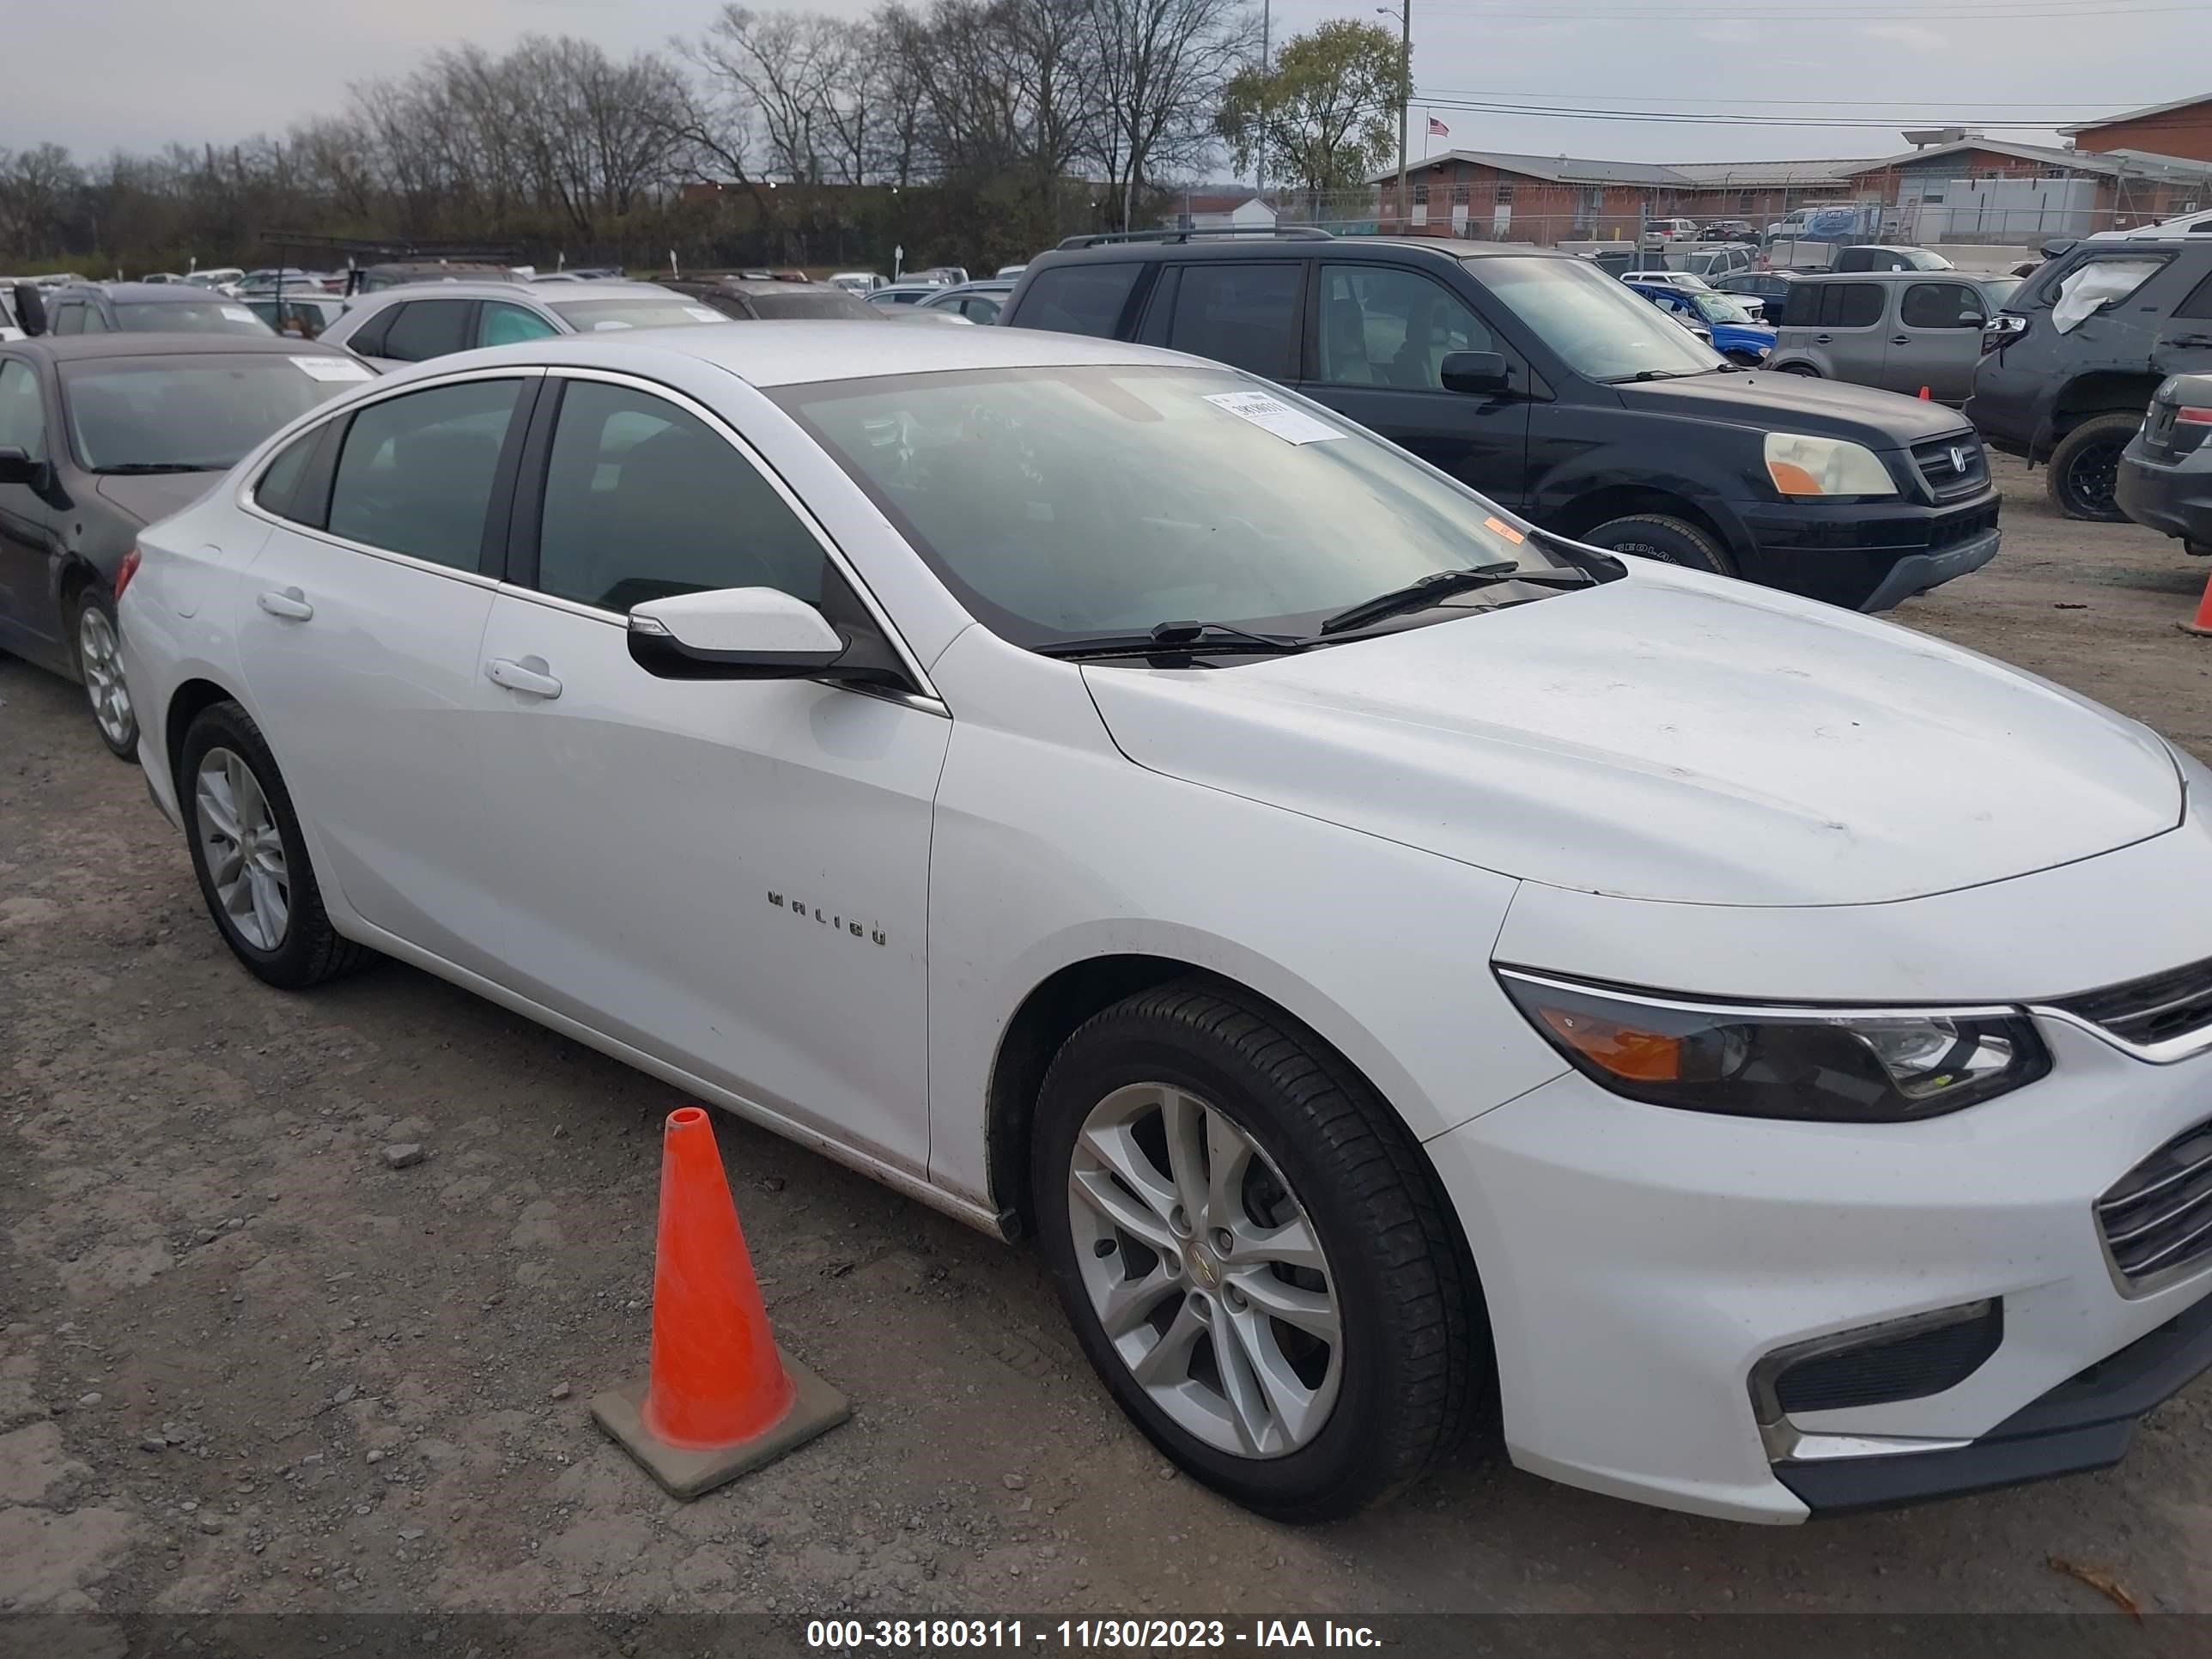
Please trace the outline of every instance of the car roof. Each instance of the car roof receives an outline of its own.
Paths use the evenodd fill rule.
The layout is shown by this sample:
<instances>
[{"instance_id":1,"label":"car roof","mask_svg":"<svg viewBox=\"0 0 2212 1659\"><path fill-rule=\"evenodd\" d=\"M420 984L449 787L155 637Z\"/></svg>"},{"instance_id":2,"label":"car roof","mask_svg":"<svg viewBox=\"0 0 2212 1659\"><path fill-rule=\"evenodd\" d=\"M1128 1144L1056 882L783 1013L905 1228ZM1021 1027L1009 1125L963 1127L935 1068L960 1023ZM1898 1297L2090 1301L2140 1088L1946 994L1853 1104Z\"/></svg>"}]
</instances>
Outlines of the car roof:
<instances>
[{"instance_id":1,"label":"car roof","mask_svg":"<svg viewBox=\"0 0 2212 1659\"><path fill-rule=\"evenodd\" d=\"M197 355L258 355L332 357L334 348L276 335L260 336L203 332L126 332L63 336L46 335L9 344L9 350L33 349L50 361L59 362L91 359Z\"/></svg>"},{"instance_id":2,"label":"car roof","mask_svg":"<svg viewBox=\"0 0 2212 1659\"><path fill-rule=\"evenodd\" d=\"M356 296L353 309L364 312L394 303L441 298L512 300L534 291L533 283L477 278L404 285ZM583 299L657 296L672 297L675 292L657 284L624 280L604 279L558 283L557 294L540 300L543 304L568 304Z\"/></svg>"},{"instance_id":3,"label":"car roof","mask_svg":"<svg viewBox=\"0 0 2212 1659\"><path fill-rule=\"evenodd\" d=\"M1323 252L1326 257L1357 256L1379 249L1420 251L1449 260L1515 256L1571 260L1578 256L1528 244L1424 236L1237 235L1215 235L1201 231L1185 236L1169 232L1163 239L1100 242L1084 247L1049 249L1030 262L1029 270L1047 260L1054 264L1077 261L1102 263L1187 257L1191 250L1202 249L1206 258L1281 259L1287 253Z\"/></svg>"},{"instance_id":4,"label":"car roof","mask_svg":"<svg viewBox=\"0 0 2212 1659\"><path fill-rule=\"evenodd\" d=\"M68 297L103 294L119 303L208 303L209 290L180 284L131 282L102 283L88 282L64 285L47 290L45 296L49 303ZM225 301L229 296L216 296Z\"/></svg>"},{"instance_id":5,"label":"car roof","mask_svg":"<svg viewBox=\"0 0 2212 1659\"><path fill-rule=\"evenodd\" d=\"M639 357L679 356L710 363L757 387L896 375L981 369L1132 364L1224 368L1183 355L1093 337L1027 329L972 328L885 329L876 319L832 320L763 320L729 328L690 327L549 337L522 343L449 355L380 379L380 383L470 368L514 364L613 368Z\"/></svg>"}]
</instances>

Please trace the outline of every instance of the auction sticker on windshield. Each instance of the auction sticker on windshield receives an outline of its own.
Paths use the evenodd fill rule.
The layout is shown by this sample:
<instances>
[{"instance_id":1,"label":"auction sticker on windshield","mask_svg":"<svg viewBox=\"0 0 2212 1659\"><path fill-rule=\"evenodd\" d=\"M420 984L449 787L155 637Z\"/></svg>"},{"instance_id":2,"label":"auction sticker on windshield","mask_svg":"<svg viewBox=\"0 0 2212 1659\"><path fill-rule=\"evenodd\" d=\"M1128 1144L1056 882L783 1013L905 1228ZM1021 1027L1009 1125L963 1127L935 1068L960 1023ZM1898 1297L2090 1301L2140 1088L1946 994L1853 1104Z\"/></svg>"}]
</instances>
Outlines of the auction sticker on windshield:
<instances>
[{"instance_id":1,"label":"auction sticker on windshield","mask_svg":"<svg viewBox=\"0 0 2212 1659\"><path fill-rule=\"evenodd\" d=\"M367 365L353 360L334 357L299 357L290 360L305 374L319 381L343 381L371 379L373 374Z\"/></svg>"},{"instance_id":2,"label":"auction sticker on windshield","mask_svg":"<svg viewBox=\"0 0 2212 1659\"><path fill-rule=\"evenodd\" d=\"M1205 400L1295 445L1340 438L1344 434L1336 428L1263 392L1237 392L1207 395Z\"/></svg>"},{"instance_id":3,"label":"auction sticker on windshield","mask_svg":"<svg viewBox=\"0 0 2212 1659\"><path fill-rule=\"evenodd\" d=\"M221 314L227 319L250 323L258 320L252 311L243 307L226 305L219 307Z\"/></svg>"}]
</instances>

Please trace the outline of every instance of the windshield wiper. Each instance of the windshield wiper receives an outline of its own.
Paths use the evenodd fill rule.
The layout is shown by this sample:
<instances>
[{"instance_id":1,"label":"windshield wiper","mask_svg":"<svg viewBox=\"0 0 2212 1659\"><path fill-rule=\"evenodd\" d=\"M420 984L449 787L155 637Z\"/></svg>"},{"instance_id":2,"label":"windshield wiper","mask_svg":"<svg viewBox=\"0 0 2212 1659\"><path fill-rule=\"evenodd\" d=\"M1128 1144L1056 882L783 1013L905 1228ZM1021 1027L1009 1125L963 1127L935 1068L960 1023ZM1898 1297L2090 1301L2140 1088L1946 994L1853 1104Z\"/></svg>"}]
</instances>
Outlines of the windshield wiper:
<instances>
[{"instance_id":1,"label":"windshield wiper","mask_svg":"<svg viewBox=\"0 0 2212 1659\"><path fill-rule=\"evenodd\" d=\"M228 470L214 465L176 462L139 462L89 468L93 473L102 476L134 476L204 472Z\"/></svg>"},{"instance_id":2,"label":"windshield wiper","mask_svg":"<svg viewBox=\"0 0 2212 1659\"><path fill-rule=\"evenodd\" d=\"M1286 654L1305 650L1315 641L1298 637L1255 633L1231 625L1193 621L1162 622L1146 633L1081 636L1034 647L1040 654L1063 659L1129 654L1158 654L1197 650L1229 650L1236 652Z\"/></svg>"},{"instance_id":3,"label":"windshield wiper","mask_svg":"<svg viewBox=\"0 0 2212 1659\"><path fill-rule=\"evenodd\" d=\"M1322 636L1339 633L1398 614L1429 607L1457 592L1519 580L1542 586L1574 586L1587 585L1594 580L1586 571L1571 568L1524 571L1516 562L1509 561L1439 572L1342 611L1323 621L1318 631Z\"/></svg>"},{"instance_id":4,"label":"windshield wiper","mask_svg":"<svg viewBox=\"0 0 2212 1659\"><path fill-rule=\"evenodd\" d=\"M1674 378L1687 378L1711 371L1708 370L1691 370L1674 371L1657 369L1644 369L1623 376L1611 378L1605 384L1632 384Z\"/></svg>"}]
</instances>

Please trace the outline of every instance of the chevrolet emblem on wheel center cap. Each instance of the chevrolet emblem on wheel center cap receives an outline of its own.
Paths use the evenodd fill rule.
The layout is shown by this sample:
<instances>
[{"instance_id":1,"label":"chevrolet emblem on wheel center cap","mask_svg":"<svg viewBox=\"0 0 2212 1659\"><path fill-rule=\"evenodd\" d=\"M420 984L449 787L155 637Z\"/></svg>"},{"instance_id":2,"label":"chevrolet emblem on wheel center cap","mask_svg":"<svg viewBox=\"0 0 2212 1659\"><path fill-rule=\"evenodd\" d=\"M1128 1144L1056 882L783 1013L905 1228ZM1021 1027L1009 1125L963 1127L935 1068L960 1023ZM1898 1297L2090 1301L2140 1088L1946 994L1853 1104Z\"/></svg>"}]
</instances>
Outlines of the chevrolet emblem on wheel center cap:
<instances>
[{"instance_id":1,"label":"chevrolet emblem on wheel center cap","mask_svg":"<svg viewBox=\"0 0 2212 1659\"><path fill-rule=\"evenodd\" d=\"M1218 1270L1208 1254L1199 1243L1193 1241L1185 1246L1185 1257L1194 1281L1203 1288L1212 1290L1218 1286L1219 1280Z\"/></svg>"}]
</instances>

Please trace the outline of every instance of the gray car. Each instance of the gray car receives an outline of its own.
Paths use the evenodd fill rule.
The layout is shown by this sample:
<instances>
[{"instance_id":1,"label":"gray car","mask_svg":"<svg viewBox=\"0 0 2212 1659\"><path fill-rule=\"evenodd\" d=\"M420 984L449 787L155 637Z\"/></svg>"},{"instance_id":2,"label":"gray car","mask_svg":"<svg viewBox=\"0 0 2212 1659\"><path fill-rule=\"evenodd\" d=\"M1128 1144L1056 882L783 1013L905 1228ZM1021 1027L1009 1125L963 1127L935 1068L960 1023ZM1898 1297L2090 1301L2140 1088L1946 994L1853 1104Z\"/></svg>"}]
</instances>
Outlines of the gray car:
<instances>
[{"instance_id":1,"label":"gray car","mask_svg":"<svg viewBox=\"0 0 2212 1659\"><path fill-rule=\"evenodd\" d=\"M730 319L695 298L650 283L595 281L539 287L498 282L410 284L359 298L319 338L324 346L339 346L381 366L421 362L477 347L514 343L551 335L729 323Z\"/></svg>"},{"instance_id":2,"label":"gray car","mask_svg":"<svg viewBox=\"0 0 2212 1659\"><path fill-rule=\"evenodd\" d=\"M1770 369L1810 377L1838 380L1916 396L1924 388L1931 400L1961 404L1972 389L1984 324L2002 307L2018 279L1952 271L1899 271L1796 275L1781 307L1770 306L1768 320L1779 325Z\"/></svg>"},{"instance_id":3,"label":"gray car","mask_svg":"<svg viewBox=\"0 0 2212 1659\"><path fill-rule=\"evenodd\" d=\"M2212 556L2212 374L2175 375L2162 383L2152 401L2142 427L2127 445L2118 463L2115 487L2117 505L2130 520L2182 540L2185 552Z\"/></svg>"}]
</instances>

